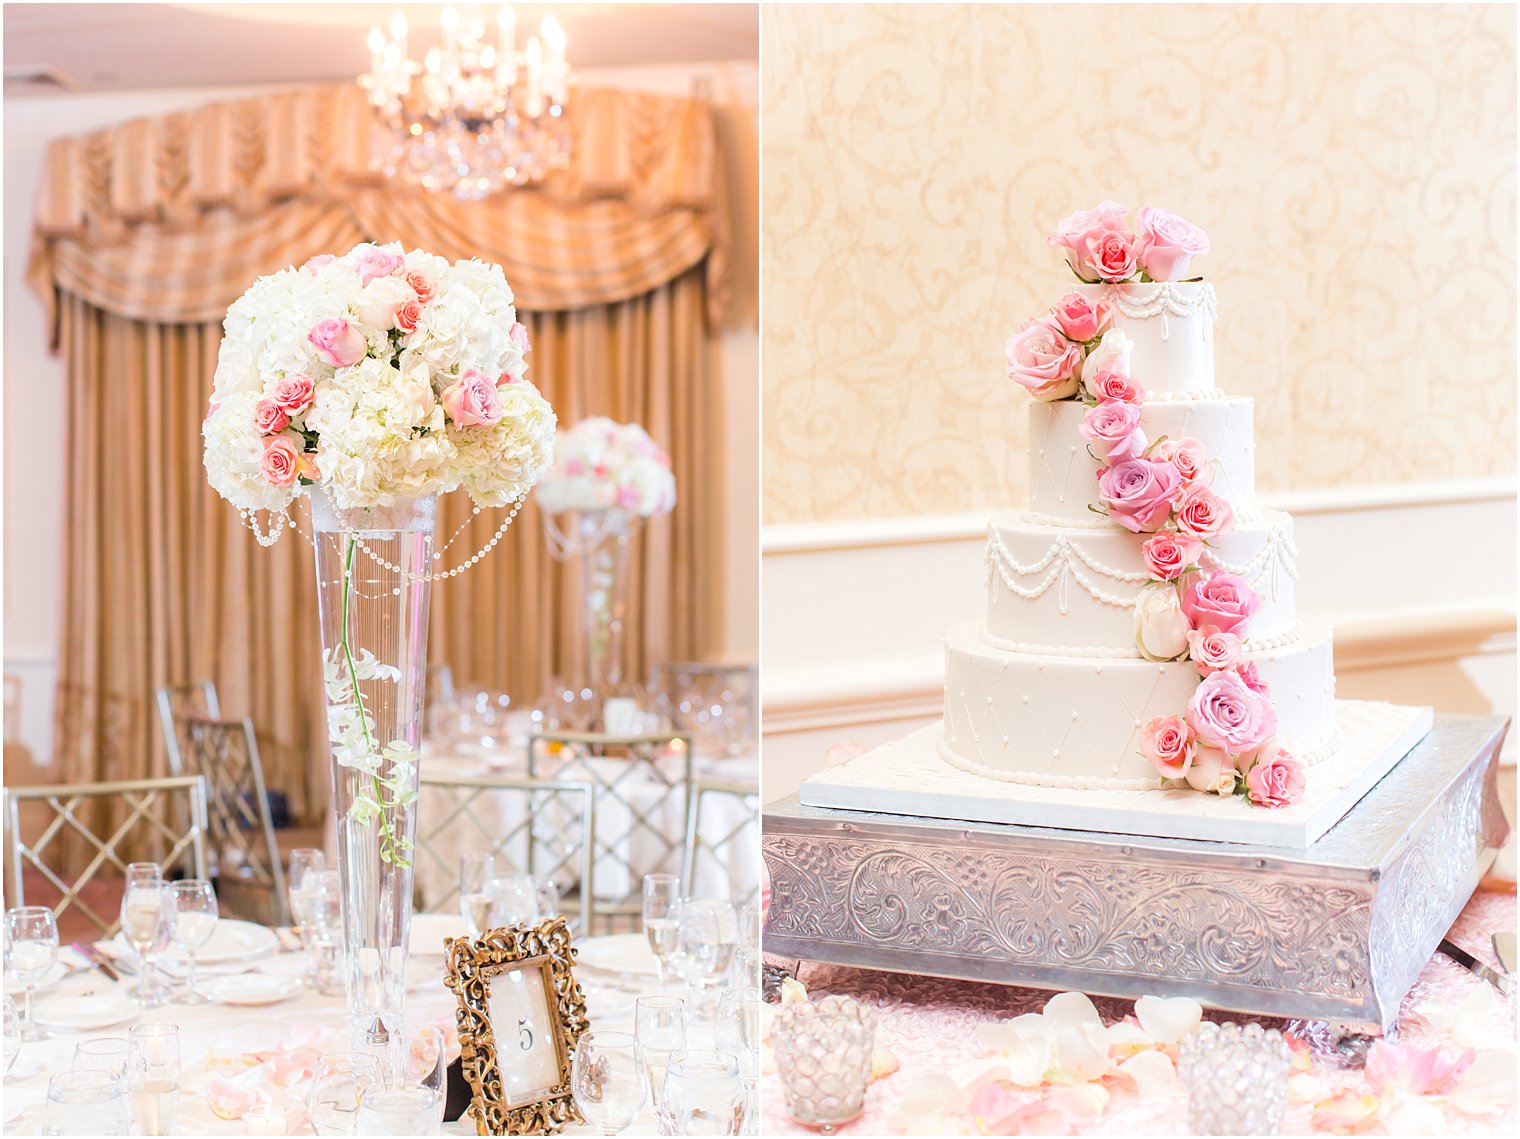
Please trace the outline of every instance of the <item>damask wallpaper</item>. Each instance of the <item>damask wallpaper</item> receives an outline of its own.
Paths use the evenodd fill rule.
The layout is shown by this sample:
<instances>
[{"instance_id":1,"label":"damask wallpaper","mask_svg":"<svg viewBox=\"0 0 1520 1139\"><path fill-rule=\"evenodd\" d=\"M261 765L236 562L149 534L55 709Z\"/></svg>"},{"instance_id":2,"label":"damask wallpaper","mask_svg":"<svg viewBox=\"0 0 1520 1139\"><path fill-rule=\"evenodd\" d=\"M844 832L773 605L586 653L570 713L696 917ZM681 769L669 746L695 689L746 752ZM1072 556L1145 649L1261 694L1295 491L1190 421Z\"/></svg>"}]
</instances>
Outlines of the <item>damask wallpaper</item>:
<instances>
[{"instance_id":1,"label":"damask wallpaper","mask_svg":"<svg viewBox=\"0 0 1520 1139\"><path fill-rule=\"evenodd\" d=\"M762 11L762 170L764 507L767 524L966 511L1023 503L1027 396L1006 378L1002 344L1024 318L1045 311L1072 278L1044 237L1062 215L1110 197L1133 208L1156 203L1206 227L1214 249L1198 266L1219 290L1217 377L1222 388L1256 398L1258 481L1265 491L1474 477L1513 473L1516 402L1516 231L1515 9L1495 6L765 6Z\"/></svg>"}]
</instances>

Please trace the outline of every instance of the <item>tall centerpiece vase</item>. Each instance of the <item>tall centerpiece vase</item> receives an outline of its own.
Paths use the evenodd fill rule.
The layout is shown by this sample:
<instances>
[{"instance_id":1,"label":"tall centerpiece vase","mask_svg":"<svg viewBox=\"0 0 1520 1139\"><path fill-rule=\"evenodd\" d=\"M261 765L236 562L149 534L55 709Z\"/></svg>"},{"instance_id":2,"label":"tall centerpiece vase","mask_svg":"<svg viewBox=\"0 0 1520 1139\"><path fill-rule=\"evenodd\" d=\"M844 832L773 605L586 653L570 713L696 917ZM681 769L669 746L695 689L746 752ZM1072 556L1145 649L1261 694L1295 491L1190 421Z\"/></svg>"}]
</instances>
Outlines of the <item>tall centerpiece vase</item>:
<instances>
[{"instance_id":1,"label":"tall centerpiece vase","mask_svg":"<svg viewBox=\"0 0 1520 1139\"><path fill-rule=\"evenodd\" d=\"M362 1045L383 1046L401 1027L413 891L412 857L416 817L434 531L434 496L403 500L394 505L345 509L335 506L324 489L314 488L311 494L337 850L344 927L343 960L350 1025Z\"/></svg>"},{"instance_id":2,"label":"tall centerpiece vase","mask_svg":"<svg viewBox=\"0 0 1520 1139\"><path fill-rule=\"evenodd\" d=\"M590 730L608 731L606 701L617 699L624 692L623 637L627 606L627 565L630 541L642 519L624 510L614 508L575 510L544 514L551 555L564 562L579 558L584 656L572 682L580 726Z\"/></svg>"}]
</instances>

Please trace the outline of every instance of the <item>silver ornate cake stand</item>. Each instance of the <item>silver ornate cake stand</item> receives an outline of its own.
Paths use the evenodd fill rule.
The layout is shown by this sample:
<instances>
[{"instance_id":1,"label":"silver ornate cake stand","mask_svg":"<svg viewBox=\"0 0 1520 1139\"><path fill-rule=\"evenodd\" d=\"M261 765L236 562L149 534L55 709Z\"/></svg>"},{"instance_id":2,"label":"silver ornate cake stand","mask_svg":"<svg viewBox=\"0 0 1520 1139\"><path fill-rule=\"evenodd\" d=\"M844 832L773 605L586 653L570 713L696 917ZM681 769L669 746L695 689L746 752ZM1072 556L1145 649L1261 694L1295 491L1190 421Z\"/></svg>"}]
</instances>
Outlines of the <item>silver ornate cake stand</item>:
<instances>
[{"instance_id":1,"label":"silver ornate cake stand","mask_svg":"<svg viewBox=\"0 0 1520 1139\"><path fill-rule=\"evenodd\" d=\"M1144 837L803 807L794 796L765 809L763 852L773 888L763 948L784 958L1128 998L1188 995L1211 1007L1243 1013L1329 1021L1343 1033L1381 1034L1392 1026L1402 999L1471 895L1508 831L1496 789L1497 756L1509 722L1503 718L1442 715L1426 737L1325 835L1302 852L1228 843Z\"/></svg>"}]
</instances>

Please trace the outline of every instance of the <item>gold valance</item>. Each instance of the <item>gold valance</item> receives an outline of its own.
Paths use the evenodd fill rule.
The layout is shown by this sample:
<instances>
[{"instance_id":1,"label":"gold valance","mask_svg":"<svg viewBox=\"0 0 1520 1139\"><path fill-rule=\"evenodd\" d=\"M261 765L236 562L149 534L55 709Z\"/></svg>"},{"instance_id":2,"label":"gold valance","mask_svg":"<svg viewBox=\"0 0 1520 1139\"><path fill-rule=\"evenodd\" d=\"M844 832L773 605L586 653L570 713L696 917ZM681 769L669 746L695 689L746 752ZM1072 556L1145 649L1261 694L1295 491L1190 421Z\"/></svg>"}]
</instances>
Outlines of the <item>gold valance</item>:
<instances>
[{"instance_id":1,"label":"gold valance","mask_svg":"<svg viewBox=\"0 0 1520 1139\"><path fill-rule=\"evenodd\" d=\"M369 168L372 133L379 129L361 90L349 85L282 93L133 122L51 143L38 193L28 279L52 312L57 289L73 293L104 310L141 320L168 323L216 320L255 277L364 240L400 242L450 258L478 257L501 264L523 310L553 312L624 301L664 284L706 259L708 320L722 324L728 311L731 225L713 108L699 100L606 89L576 89L572 100L573 164L540 184L472 203L391 183Z\"/></svg>"}]
</instances>

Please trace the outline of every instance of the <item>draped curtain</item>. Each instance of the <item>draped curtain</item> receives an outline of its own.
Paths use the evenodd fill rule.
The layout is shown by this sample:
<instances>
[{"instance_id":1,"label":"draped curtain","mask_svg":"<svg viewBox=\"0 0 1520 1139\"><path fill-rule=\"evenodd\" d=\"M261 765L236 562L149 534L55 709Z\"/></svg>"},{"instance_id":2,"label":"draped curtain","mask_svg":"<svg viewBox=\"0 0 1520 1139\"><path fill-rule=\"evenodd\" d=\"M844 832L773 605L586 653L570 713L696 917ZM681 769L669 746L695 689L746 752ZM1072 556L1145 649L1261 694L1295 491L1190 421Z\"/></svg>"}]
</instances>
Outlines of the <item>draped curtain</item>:
<instances>
[{"instance_id":1,"label":"draped curtain","mask_svg":"<svg viewBox=\"0 0 1520 1139\"><path fill-rule=\"evenodd\" d=\"M200 432L225 309L257 276L366 239L502 263L531 336L530 375L567 425L591 413L641 423L672 453L680 498L674 514L646 525L631 558L633 610L624 657L635 675L655 659L700 658L711 647L719 616L718 376L708 334L729 309L728 197L711 108L702 102L621 92L578 91L574 166L543 185L472 204L380 184L363 164L369 109L351 88L324 88L211 107L53 143L39 197L29 278L48 305L69 381L65 610L60 665L58 755L64 779L130 778L162 772L164 759L150 699L154 685L212 677L226 712L254 717L269 785L287 792L294 815L311 821L327 799L311 547L297 533L264 550L204 480ZM550 561L532 498L504 539L474 570L435 585L429 656L452 666L457 679L531 701L579 662L575 568ZM472 514L468 500L453 494L440 505L440 542L463 526L443 565L466 559L493 534L503 512Z\"/></svg>"}]
</instances>

